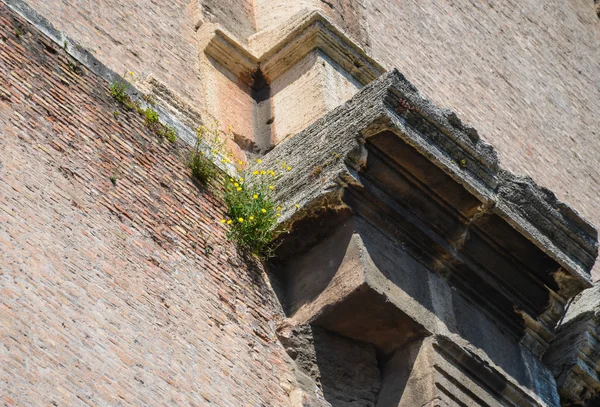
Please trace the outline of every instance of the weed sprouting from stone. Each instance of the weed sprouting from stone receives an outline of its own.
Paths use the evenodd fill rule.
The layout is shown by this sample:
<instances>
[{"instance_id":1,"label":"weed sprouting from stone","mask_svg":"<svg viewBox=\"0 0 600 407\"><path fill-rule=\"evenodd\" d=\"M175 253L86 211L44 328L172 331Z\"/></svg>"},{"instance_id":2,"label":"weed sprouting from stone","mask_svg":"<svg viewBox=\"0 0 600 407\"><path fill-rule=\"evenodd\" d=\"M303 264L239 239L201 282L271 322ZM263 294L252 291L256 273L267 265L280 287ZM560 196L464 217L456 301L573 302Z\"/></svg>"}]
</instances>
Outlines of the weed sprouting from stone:
<instances>
[{"instance_id":1,"label":"weed sprouting from stone","mask_svg":"<svg viewBox=\"0 0 600 407\"><path fill-rule=\"evenodd\" d=\"M127 92L128 86L126 82L122 80L117 80L111 84L109 88L111 95L117 102L122 103L129 97L126 92Z\"/></svg>"},{"instance_id":2,"label":"weed sprouting from stone","mask_svg":"<svg viewBox=\"0 0 600 407\"><path fill-rule=\"evenodd\" d=\"M122 106L127 110L131 111L135 109L135 105L130 97L127 93L129 86L124 80L120 79L112 83L111 83L109 88L111 96Z\"/></svg>"},{"instance_id":3,"label":"weed sprouting from stone","mask_svg":"<svg viewBox=\"0 0 600 407\"><path fill-rule=\"evenodd\" d=\"M173 127L166 125L161 125L156 131L158 136L165 138L165 139L171 143L175 143L177 140L177 135L175 130Z\"/></svg>"},{"instance_id":4,"label":"weed sprouting from stone","mask_svg":"<svg viewBox=\"0 0 600 407\"><path fill-rule=\"evenodd\" d=\"M146 126L151 128L155 125L159 123L159 118L158 113L154 110L150 108L146 108L148 109L142 109L143 114L145 121Z\"/></svg>"},{"instance_id":5,"label":"weed sprouting from stone","mask_svg":"<svg viewBox=\"0 0 600 407\"><path fill-rule=\"evenodd\" d=\"M282 208L275 203L273 195L274 189L274 182L278 176L275 171L257 170L238 179L231 178L225 182L224 200L227 206L227 218L220 221L229 227L227 237L239 247L263 258L273 257L274 253L270 245L278 232L278 219L281 215Z\"/></svg>"},{"instance_id":6,"label":"weed sprouting from stone","mask_svg":"<svg viewBox=\"0 0 600 407\"><path fill-rule=\"evenodd\" d=\"M190 168L193 178L202 184L206 184L216 176L218 169L210 158L209 154L215 158L220 154L225 154L225 143L220 131L215 125L211 130L203 126L197 130L196 142L188 161L188 168ZM211 148L210 153L205 151L207 146Z\"/></svg>"},{"instance_id":7,"label":"weed sprouting from stone","mask_svg":"<svg viewBox=\"0 0 600 407\"><path fill-rule=\"evenodd\" d=\"M124 79L120 79L110 84L109 89L111 96L124 108L129 111L135 111L143 117L146 126L154 132L158 136L167 140L171 143L177 142L177 134L173 127L160 123L160 119L158 113L150 107L144 109L140 101L134 102L128 94L129 85ZM143 95L142 98L150 105L154 105L154 99L149 95ZM113 115L117 119L119 116L119 112L114 110ZM134 76L133 71L127 74L132 77Z\"/></svg>"}]
</instances>

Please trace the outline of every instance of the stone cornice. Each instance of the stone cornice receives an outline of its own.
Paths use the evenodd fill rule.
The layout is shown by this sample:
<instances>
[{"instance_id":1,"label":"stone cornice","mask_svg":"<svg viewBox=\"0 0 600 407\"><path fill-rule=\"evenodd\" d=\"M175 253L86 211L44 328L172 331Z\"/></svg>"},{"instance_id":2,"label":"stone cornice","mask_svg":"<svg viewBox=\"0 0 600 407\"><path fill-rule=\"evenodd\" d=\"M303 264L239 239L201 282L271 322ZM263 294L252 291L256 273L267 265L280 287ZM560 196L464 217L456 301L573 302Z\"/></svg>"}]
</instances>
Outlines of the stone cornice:
<instances>
[{"instance_id":1,"label":"stone cornice","mask_svg":"<svg viewBox=\"0 0 600 407\"><path fill-rule=\"evenodd\" d=\"M302 13L292 19L283 32L270 33L265 39L252 41L254 48L244 46L241 41L218 25L209 23L204 24L199 31L200 43L204 53L225 67L244 82L250 84L251 74L260 67L263 75L271 82L293 66L311 52L317 50L321 51L335 63L365 86L384 72L384 68L378 63L367 55L365 51L318 11Z\"/></svg>"},{"instance_id":2,"label":"stone cornice","mask_svg":"<svg viewBox=\"0 0 600 407\"><path fill-rule=\"evenodd\" d=\"M326 198L332 203L332 197L341 197L341 191L347 184L360 184L357 173L364 166L367 156L363 143L372 135L386 131L392 131L481 201L482 211L496 213L541 250L560 264L580 290L591 285L589 273L597 254L597 234L594 228L571 208L557 200L551 192L536 185L531 179L512 175L500 169L496 154L491 146L479 139L475 130L463 125L453 112L436 108L427 100L396 70L370 85L344 105L339 107L302 132L281 144L266 156L261 167L272 166L277 161L285 161L294 169L278 183L279 198L284 199L292 207L296 204L306 208L320 206L319 201ZM289 209L284 215L283 220L292 222L299 214ZM315 168L319 168L319 182L310 179ZM334 162L331 158L332 151L343 158Z\"/></svg>"},{"instance_id":3,"label":"stone cornice","mask_svg":"<svg viewBox=\"0 0 600 407\"><path fill-rule=\"evenodd\" d=\"M539 358L544 353L553 337L553 329L563 314L566 300L591 285L590 271L598 251L596 231L579 215L529 178L518 177L501 170L495 151L450 111L434 108L398 71L393 71L367 86L345 104L335 109L306 129L275 147L252 171L280 167L282 162L290 167L275 184L276 200L283 203L282 221L292 229L312 218L331 218L330 214L345 208L413 257L426 268L446 279L450 285L460 290L473 305ZM295 238L283 235L282 258L293 256L287 247L302 247L302 243L314 238ZM373 233L362 229L355 233L367 233L366 238Z\"/></svg>"}]
</instances>

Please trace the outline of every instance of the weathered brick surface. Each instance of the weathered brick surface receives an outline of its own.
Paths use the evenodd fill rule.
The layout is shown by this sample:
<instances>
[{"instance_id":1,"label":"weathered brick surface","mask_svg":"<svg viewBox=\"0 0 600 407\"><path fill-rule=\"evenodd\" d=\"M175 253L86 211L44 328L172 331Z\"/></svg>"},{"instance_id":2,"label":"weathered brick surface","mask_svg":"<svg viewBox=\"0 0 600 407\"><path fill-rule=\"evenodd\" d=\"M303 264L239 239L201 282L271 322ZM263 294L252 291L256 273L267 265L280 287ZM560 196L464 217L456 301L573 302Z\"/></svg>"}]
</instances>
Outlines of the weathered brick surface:
<instances>
[{"instance_id":1,"label":"weathered brick surface","mask_svg":"<svg viewBox=\"0 0 600 407\"><path fill-rule=\"evenodd\" d=\"M457 111L464 120L478 129L482 137L491 143L498 151L503 165L514 172L531 176L539 183L555 191L561 200L570 204L600 228L600 43L600 21L595 14L593 0L507 1L475 1L471 0L431 1L416 0L400 1L376 0L367 2L369 52L388 67L397 67L424 93L437 104ZM600 265L596 265L595 277L600 279Z\"/></svg>"},{"instance_id":2,"label":"weathered brick surface","mask_svg":"<svg viewBox=\"0 0 600 407\"><path fill-rule=\"evenodd\" d=\"M254 0L193 0L198 1L201 14L204 19L222 24L226 29L237 36L243 42L248 37L255 33Z\"/></svg>"},{"instance_id":3,"label":"weathered brick surface","mask_svg":"<svg viewBox=\"0 0 600 407\"><path fill-rule=\"evenodd\" d=\"M89 51L111 69L121 74L131 71L135 73L137 79L144 80L149 74L200 109L204 106L204 92L201 83L195 33L195 25L202 14L197 1L183 0L146 0L126 1L104 0L26 0L25 2L52 23L57 29L64 32Z\"/></svg>"},{"instance_id":4,"label":"weathered brick surface","mask_svg":"<svg viewBox=\"0 0 600 407\"><path fill-rule=\"evenodd\" d=\"M116 119L112 113L119 109L108 94L107 84L84 69L81 76L70 71L66 55L0 4L0 404L26 406L212 405L219 406L287 406L287 396L280 386L289 373L285 353L272 330L280 311L261 267L244 262L226 239L218 220L223 216L221 201L193 186L179 156L183 149L155 139L135 113L122 112ZM112 174L118 179L115 187L110 181Z\"/></svg>"}]
</instances>

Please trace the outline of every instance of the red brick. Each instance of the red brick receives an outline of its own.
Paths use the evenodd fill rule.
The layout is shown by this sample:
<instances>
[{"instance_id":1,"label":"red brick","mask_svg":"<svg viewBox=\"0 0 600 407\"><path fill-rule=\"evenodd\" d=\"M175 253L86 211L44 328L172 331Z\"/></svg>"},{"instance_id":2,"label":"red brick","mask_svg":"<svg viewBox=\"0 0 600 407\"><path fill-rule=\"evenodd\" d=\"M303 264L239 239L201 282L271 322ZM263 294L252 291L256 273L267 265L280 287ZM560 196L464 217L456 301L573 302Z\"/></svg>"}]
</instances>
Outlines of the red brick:
<instances>
[{"instance_id":1,"label":"red brick","mask_svg":"<svg viewBox=\"0 0 600 407\"><path fill-rule=\"evenodd\" d=\"M268 326L271 316L281 315L278 302L263 278L256 279L250 266L233 267L220 259L237 255L235 247L224 239L224 230L218 222L225 211L219 198L199 191L189 179L189 171L177 157L184 145L174 148L147 131L139 115L123 112L115 122L113 112L119 108L109 96L107 84L84 69L84 76L71 75L62 49L55 55L44 51L39 34L0 4L0 33L9 39L0 54L0 83L10 94L10 101L0 101L0 136L2 171L0 182L0 269L5 278L0 281L0 343L11 350L0 354L0 392L6 405L112 405L116 404L149 405L207 405L207 399L220 406L287 406L287 395L279 386L280 378L289 374L285 352ZM241 297L253 313L238 316L236 304ZM13 31L17 21L28 33L17 40ZM209 257L203 253L207 235L215 249ZM219 319L221 328L212 330L210 318ZM116 187L108 179L114 174L118 178ZM226 303L216 299L219 291Z\"/></svg>"}]
</instances>

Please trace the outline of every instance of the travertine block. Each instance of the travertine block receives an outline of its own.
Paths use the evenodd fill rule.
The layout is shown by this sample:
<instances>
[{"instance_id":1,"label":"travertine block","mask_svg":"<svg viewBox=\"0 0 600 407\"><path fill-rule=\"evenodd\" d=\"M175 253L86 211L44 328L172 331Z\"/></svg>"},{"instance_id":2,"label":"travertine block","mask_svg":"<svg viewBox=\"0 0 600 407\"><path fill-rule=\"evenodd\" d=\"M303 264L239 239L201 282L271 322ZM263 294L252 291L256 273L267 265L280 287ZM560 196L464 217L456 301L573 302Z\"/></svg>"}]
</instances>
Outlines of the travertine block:
<instances>
[{"instance_id":1,"label":"travertine block","mask_svg":"<svg viewBox=\"0 0 600 407\"><path fill-rule=\"evenodd\" d=\"M205 85L208 112L222 121L236 121L235 127L241 138L256 146L257 150L266 151L287 137L298 132L354 95L360 88L384 72L377 63L368 57L360 47L346 36L321 13L309 10L305 10L293 16L290 23L264 34L253 36L248 45L216 24L203 24L198 32L201 66L204 82L215 81L212 65L218 65L221 76L228 76L234 87L228 89L224 83L219 87L211 83ZM233 96L235 86L240 88L239 96L233 97L233 102L242 101L246 106L233 104L231 108L223 108L230 103L226 99ZM252 124L244 127L236 123L243 119ZM234 112L237 107L243 112L237 118ZM252 111L250 121L247 114Z\"/></svg>"},{"instance_id":2,"label":"travertine block","mask_svg":"<svg viewBox=\"0 0 600 407\"><path fill-rule=\"evenodd\" d=\"M327 112L345 102L351 97L363 86L320 51L316 50L307 55L304 59L275 79L271 84L271 99L273 116L274 120L271 129L273 136L273 145L277 144L286 138L295 134L323 116Z\"/></svg>"}]
</instances>

